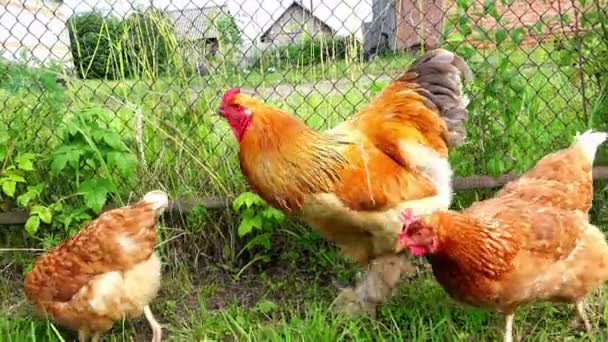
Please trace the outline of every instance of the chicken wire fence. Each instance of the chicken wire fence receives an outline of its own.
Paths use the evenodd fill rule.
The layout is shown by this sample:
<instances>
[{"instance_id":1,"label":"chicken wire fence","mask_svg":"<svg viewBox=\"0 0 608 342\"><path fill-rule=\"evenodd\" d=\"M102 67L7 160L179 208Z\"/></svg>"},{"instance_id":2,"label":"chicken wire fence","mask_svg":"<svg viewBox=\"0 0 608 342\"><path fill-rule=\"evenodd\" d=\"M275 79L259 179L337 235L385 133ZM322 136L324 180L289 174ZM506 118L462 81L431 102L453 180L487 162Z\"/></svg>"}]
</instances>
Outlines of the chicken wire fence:
<instances>
[{"instance_id":1,"label":"chicken wire fence","mask_svg":"<svg viewBox=\"0 0 608 342\"><path fill-rule=\"evenodd\" d=\"M311 126L320 130L338 124L370 101L386 84L403 72L420 53L439 46L457 52L470 64L476 79L466 87L470 98L467 142L450 152L458 189L492 187L529 167L543 155L569 143L576 132L592 127L607 128L608 106L606 80L608 62L606 1L572 0L534 1L428 0L381 0L299 1L253 0L216 2L171 0L106 2L82 0L51 1L5 0L0 2L0 143L2 198L3 209L31 205L30 199L38 196L48 202L63 200L73 194L82 194L88 207L98 207L108 199L127 199L131 193L139 194L158 186L180 194L193 194L211 207L246 188L238 169L237 145L228 126L215 114L220 95L233 86L303 118ZM606 167L597 166L596 175L600 178L607 176ZM605 151L599 152L598 164L608 164Z\"/></svg>"}]
</instances>

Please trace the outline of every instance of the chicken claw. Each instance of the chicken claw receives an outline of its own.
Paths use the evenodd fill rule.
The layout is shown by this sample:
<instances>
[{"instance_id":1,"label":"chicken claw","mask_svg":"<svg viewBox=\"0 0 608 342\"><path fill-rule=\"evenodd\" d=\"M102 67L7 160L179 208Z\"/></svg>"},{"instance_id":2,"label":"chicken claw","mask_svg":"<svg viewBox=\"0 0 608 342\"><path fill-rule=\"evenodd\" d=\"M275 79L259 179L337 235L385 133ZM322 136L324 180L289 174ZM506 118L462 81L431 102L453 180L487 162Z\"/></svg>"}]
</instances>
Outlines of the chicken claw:
<instances>
[{"instance_id":1,"label":"chicken claw","mask_svg":"<svg viewBox=\"0 0 608 342\"><path fill-rule=\"evenodd\" d=\"M578 302L577 301L576 306L577 312L580 318L583 322L586 330L590 334L592 330L592 327L587 315L586 311L585 313L585 308L584 301L582 300Z\"/></svg>"},{"instance_id":2,"label":"chicken claw","mask_svg":"<svg viewBox=\"0 0 608 342\"><path fill-rule=\"evenodd\" d=\"M146 305L144 308L144 314L150 325L152 330L153 334L152 342L160 342L162 337L162 330L161 326L156 320L153 315L149 306L150 305Z\"/></svg>"},{"instance_id":3,"label":"chicken claw","mask_svg":"<svg viewBox=\"0 0 608 342\"><path fill-rule=\"evenodd\" d=\"M376 259L371 262L368 270L363 279L355 288L349 287L342 290L332 305L337 311L352 316L367 315L371 317L375 317L377 306L385 302L395 294L402 277L406 275L410 276L414 273L416 269L408 260L406 256L388 255Z\"/></svg>"},{"instance_id":4,"label":"chicken claw","mask_svg":"<svg viewBox=\"0 0 608 342\"><path fill-rule=\"evenodd\" d=\"M504 342L513 342L512 332L513 328L513 326L514 314L510 314L506 316L506 321L504 337Z\"/></svg>"}]
</instances>

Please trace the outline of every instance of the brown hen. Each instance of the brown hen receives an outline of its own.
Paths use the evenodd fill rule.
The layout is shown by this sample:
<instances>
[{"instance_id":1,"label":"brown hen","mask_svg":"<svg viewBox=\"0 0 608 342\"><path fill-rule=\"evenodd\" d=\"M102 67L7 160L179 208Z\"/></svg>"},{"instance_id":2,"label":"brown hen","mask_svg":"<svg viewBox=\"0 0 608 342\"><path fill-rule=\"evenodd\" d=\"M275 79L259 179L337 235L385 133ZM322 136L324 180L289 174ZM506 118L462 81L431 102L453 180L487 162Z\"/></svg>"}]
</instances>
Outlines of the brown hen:
<instances>
[{"instance_id":1,"label":"brown hen","mask_svg":"<svg viewBox=\"0 0 608 342\"><path fill-rule=\"evenodd\" d=\"M40 313L59 324L77 331L81 342L85 341L92 335L92 341L99 341L102 334L111 328L114 322L123 318L134 318L144 313L153 331L153 342L161 341L161 328L152 315L149 304L156 296L160 286L161 276L161 265L159 257L154 251L157 237L156 224L157 218L168 205L168 197L163 191L153 191L146 194L142 201L133 205L108 211L102 214L72 237L66 240L37 259L32 269L25 277L25 292L28 299Z\"/></svg>"},{"instance_id":2,"label":"brown hen","mask_svg":"<svg viewBox=\"0 0 608 342\"><path fill-rule=\"evenodd\" d=\"M461 212L440 212L418 219L406 211L403 216L404 228L396 248L406 248L416 255L427 255L436 278L451 297L466 304L491 309L506 314L505 341L512 341L512 328L514 313L518 306L537 301L549 301L574 303L587 329L592 329L583 307L584 296L608 280L608 246L604 234L589 222L588 212L592 204L593 190L591 170L597 148L606 138L606 133L594 133L589 131L579 136L572 146L545 157L519 179L508 184L493 198L478 202Z\"/></svg>"}]
</instances>

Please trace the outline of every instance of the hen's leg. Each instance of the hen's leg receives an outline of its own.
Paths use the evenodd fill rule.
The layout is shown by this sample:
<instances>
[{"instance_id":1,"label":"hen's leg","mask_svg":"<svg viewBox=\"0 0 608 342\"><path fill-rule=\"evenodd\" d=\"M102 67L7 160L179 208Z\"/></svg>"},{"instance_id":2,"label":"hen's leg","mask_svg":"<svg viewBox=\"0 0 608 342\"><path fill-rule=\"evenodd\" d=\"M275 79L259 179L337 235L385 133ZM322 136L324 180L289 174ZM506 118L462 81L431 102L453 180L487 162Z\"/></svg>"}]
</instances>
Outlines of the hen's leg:
<instances>
[{"instance_id":1,"label":"hen's leg","mask_svg":"<svg viewBox=\"0 0 608 342\"><path fill-rule=\"evenodd\" d=\"M587 332L591 332L592 331L592 327L590 323L587 315L585 311L584 302L583 300L580 301L576 303L576 308L579 316L583 322L586 330Z\"/></svg>"},{"instance_id":2,"label":"hen's leg","mask_svg":"<svg viewBox=\"0 0 608 342\"><path fill-rule=\"evenodd\" d=\"M506 323L504 335L504 342L511 342L513 341L512 332L513 326L514 314L510 314L506 316Z\"/></svg>"},{"instance_id":3,"label":"hen's leg","mask_svg":"<svg viewBox=\"0 0 608 342\"><path fill-rule=\"evenodd\" d=\"M152 330L153 334L152 342L160 342L162 337L162 329L160 325L155 319L150 308L147 304L144 308L144 312L145 316L149 323Z\"/></svg>"}]
</instances>

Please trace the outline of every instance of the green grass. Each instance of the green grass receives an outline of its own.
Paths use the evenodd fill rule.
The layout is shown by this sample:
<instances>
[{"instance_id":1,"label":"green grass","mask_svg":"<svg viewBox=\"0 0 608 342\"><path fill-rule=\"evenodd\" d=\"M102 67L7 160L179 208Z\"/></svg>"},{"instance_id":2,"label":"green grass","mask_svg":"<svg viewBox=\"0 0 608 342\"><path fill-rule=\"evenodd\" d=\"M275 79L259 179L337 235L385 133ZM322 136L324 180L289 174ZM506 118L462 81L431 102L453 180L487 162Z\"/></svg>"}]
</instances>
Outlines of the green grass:
<instances>
[{"instance_id":1,"label":"green grass","mask_svg":"<svg viewBox=\"0 0 608 342\"><path fill-rule=\"evenodd\" d=\"M331 300L338 291L331 285L327 285L328 272L320 272L305 278L264 273L251 275L248 279L233 280L228 277L201 272L194 281L191 277L178 274L166 274L160 296L151 307L164 328L164 335L167 341L402 341L484 341L501 339L504 320L502 315L461 305L451 300L427 272L403 284L398 295L380 309L376 318L350 318L337 314L330 309ZM575 317L572 306L539 303L517 310L514 334L518 338L530 341L564 340L573 341L591 341L608 337L606 301L608 288L604 288L590 298L589 307L595 330L591 337L578 327L569 325ZM0 341L62 341L59 336L67 340L70 333L41 319L30 317L29 308L22 306L0 314ZM118 322L110 333L106 334L105 341L146 341L151 334L144 318L133 321ZM314 266L305 263L297 266L304 268Z\"/></svg>"}]
</instances>

